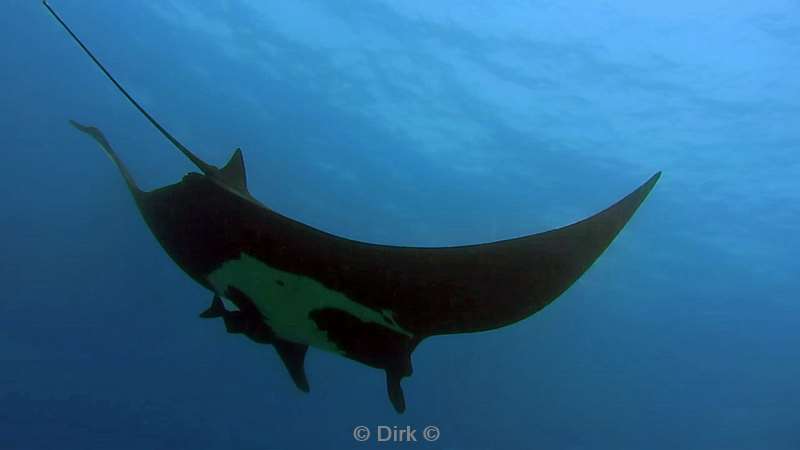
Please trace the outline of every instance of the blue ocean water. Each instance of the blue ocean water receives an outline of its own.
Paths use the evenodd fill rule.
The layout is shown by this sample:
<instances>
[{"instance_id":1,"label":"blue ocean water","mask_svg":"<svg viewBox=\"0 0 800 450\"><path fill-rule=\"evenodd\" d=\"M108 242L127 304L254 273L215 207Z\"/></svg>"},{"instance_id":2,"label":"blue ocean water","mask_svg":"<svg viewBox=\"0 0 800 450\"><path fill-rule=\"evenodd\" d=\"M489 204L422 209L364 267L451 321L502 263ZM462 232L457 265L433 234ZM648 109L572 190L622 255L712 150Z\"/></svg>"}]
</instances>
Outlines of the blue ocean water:
<instances>
[{"instance_id":1,"label":"blue ocean water","mask_svg":"<svg viewBox=\"0 0 800 450\"><path fill-rule=\"evenodd\" d=\"M800 449L800 308L797 301L800 204L800 28L796 1L609 2L347 1L266 2L247 0L77 2L52 0L52 4L125 86L178 138L209 162L223 164L236 146L244 150L251 192L271 208L311 225L350 238L387 244L455 245L515 237L571 223L611 204L659 169L665 175L641 209L600 260L559 300L523 322L492 332L431 338L414 353L414 375L404 382L409 411L397 416L387 401L383 373L312 348L307 363L312 393L298 393L272 349L226 333L221 324L196 318L211 298L169 260L146 228L116 170L94 143L67 125L68 118L101 127L144 188L172 183L193 168L121 97L37 1L8 0L0 17L2 190L0 282L7 288L0 302L0 449L285 449L289 448L586 449ZM358 426L439 427L438 442L355 442L352 429Z\"/></svg>"}]
</instances>

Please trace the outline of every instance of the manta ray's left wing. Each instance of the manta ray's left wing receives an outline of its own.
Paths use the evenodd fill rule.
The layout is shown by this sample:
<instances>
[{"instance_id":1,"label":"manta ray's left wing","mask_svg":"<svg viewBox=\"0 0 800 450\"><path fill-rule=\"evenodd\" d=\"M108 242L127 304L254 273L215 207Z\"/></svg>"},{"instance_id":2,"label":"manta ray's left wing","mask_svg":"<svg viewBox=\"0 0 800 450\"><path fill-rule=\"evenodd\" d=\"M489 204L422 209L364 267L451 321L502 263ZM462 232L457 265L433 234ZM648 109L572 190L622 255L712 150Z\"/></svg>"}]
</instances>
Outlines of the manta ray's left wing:
<instances>
[{"instance_id":1,"label":"manta ray's left wing","mask_svg":"<svg viewBox=\"0 0 800 450\"><path fill-rule=\"evenodd\" d=\"M167 130L141 106L138 102L113 76L86 45L82 41L51 7L47 2L47 0L43 0L42 3L50 13L84 52L113 84L117 89L159 132L178 150L185 156L206 175L212 177L218 174L219 170L214 166L207 163L196 155L184 145ZM234 156L238 155L240 164L243 171L243 165L241 165L241 153L237 148L237 152ZM244 174L242 170L242 182ZM246 186L243 190L246 192Z\"/></svg>"}]
</instances>

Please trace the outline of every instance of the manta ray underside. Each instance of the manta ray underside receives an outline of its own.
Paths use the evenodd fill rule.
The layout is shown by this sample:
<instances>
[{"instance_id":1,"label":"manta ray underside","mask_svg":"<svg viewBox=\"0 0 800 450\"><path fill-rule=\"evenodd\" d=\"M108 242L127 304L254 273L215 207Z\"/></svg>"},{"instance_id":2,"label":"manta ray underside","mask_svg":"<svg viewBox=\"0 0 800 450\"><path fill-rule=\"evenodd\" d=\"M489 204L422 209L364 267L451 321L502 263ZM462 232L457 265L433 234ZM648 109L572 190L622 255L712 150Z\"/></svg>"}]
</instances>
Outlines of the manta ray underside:
<instances>
[{"instance_id":1,"label":"manta ray underside","mask_svg":"<svg viewBox=\"0 0 800 450\"><path fill-rule=\"evenodd\" d=\"M435 335L492 330L524 319L553 301L578 279L604 251L641 204L659 178L657 174L606 210L566 227L514 239L475 245L436 248L375 245L334 236L286 217L260 204L248 191L242 154L238 149L222 169L203 162L157 123L118 83L45 1L48 10L120 91L167 139L199 168L201 173L189 173L180 182L148 192L141 190L99 129L70 122L96 140L118 167L144 219L163 249L190 277L213 293L213 301L200 317L222 319L229 333L240 333L257 342L273 345L299 389L309 391L303 363L308 346L314 346L386 371L388 396L398 413L406 408L400 379L412 375L411 353L423 339ZM227 309L222 299L230 301L236 308Z\"/></svg>"}]
</instances>

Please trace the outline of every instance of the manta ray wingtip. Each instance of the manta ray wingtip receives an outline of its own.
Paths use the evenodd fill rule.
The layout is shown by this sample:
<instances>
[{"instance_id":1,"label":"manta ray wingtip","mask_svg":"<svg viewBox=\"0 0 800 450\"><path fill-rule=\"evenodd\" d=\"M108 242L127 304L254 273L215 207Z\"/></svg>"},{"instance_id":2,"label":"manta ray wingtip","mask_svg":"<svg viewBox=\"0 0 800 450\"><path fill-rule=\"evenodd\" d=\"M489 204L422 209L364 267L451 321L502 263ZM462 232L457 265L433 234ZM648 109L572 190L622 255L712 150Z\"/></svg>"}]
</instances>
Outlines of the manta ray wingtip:
<instances>
[{"instance_id":1,"label":"manta ray wingtip","mask_svg":"<svg viewBox=\"0 0 800 450\"><path fill-rule=\"evenodd\" d=\"M104 151L117 167L125 180L131 192L135 198L139 198L143 193L138 187L126 167L118 156L105 136L99 128L92 126L81 124L71 119L67 121L75 128L91 137Z\"/></svg>"},{"instance_id":2,"label":"manta ray wingtip","mask_svg":"<svg viewBox=\"0 0 800 450\"><path fill-rule=\"evenodd\" d=\"M653 175L638 188L634 193L638 193L641 198L641 202L647 196L657 183L660 179L663 171L658 171Z\"/></svg>"},{"instance_id":3,"label":"manta ray wingtip","mask_svg":"<svg viewBox=\"0 0 800 450\"><path fill-rule=\"evenodd\" d=\"M70 119L68 119L68 123L73 127L79 130L84 132L88 132L90 130L97 130L97 128L92 126L86 125L84 125L74 120Z\"/></svg>"},{"instance_id":4,"label":"manta ray wingtip","mask_svg":"<svg viewBox=\"0 0 800 450\"><path fill-rule=\"evenodd\" d=\"M658 171L649 178L637 188L634 192L642 192L646 194L650 192L655 185L660 179L662 175L662 171Z\"/></svg>"}]
</instances>

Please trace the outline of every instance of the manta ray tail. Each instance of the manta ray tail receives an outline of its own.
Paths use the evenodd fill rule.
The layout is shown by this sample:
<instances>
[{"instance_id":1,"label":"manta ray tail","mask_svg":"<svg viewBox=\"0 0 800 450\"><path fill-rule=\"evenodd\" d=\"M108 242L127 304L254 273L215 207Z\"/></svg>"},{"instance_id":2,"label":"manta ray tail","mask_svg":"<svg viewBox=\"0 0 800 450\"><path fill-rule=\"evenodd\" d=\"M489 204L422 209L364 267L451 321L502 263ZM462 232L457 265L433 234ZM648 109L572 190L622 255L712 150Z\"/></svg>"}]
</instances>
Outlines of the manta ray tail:
<instances>
[{"instance_id":1,"label":"manta ray tail","mask_svg":"<svg viewBox=\"0 0 800 450\"><path fill-rule=\"evenodd\" d=\"M77 122L70 120L71 125L80 131L87 134L97 142L115 164L121 173L125 181L132 193L137 199L142 194L142 190L138 187L124 164L119 158L103 134L98 128L91 126L83 125Z\"/></svg>"},{"instance_id":2,"label":"manta ray tail","mask_svg":"<svg viewBox=\"0 0 800 450\"><path fill-rule=\"evenodd\" d=\"M46 0L43 0L43 4L50 13L103 73L138 111L143 114L148 121L168 140L206 175L214 175L218 170L213 166L208 164L203 161L181 143L154 119L124 88L111 74L53 9L49 5Z\"/></svg>"}]
</instances>

